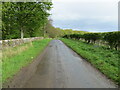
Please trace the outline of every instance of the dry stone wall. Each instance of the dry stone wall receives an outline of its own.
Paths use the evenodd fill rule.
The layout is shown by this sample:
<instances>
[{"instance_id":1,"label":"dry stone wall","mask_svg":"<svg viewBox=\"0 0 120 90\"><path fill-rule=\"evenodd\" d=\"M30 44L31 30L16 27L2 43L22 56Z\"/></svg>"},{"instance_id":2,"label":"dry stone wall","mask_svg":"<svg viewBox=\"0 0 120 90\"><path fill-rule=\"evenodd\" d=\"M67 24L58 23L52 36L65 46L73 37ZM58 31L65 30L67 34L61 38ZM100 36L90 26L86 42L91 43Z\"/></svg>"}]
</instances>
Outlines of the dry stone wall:
<instances>
[{"instance_id":1,"label":"dry stone wall","mask_svg":"<svg viewBox=\"0 0 120 90\"><path fill-rule=\"evenodd\" d=\"M0 40L0 49L7 47L14 47L22 44L25 43L29 42L40 39L43 39L43 37L35 37L31 38L18 39L4 40Z\"/></svg>"}]
</instances>

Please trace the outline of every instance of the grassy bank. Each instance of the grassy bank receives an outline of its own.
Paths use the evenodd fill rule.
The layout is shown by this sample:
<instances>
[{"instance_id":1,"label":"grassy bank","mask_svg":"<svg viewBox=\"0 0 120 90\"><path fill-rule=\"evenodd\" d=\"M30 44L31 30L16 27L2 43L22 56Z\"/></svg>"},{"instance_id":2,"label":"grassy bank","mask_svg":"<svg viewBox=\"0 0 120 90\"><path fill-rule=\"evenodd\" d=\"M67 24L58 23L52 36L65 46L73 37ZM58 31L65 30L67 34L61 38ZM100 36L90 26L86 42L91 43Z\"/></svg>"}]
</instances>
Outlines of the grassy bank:
<instances>
[{"instance_id":1,"label":"grassy bank","mask_svg":"<svg viewBox=\"0 0 120 90\"><path fill-rule=\"evenodd\" d=\"M42 39L44 40L40 40L34 41L30 43L23 44L19 46L12 48L10 48L3 50L2 66L2 78L4 84L8 79L13 77L19 70L27 65L32 62L33 59L36 58L37 55L41 53L46 46L50 41L52 39Z\"/></svg>"},{"instance_id":2,"label":"grassy bank","mask_svg":"<svg viewBox=\"0 0 120 90\"><path fill-rule=\"evenodd\" d=\"M118 71L119 71L118 68L119 67L118 62L120 59L119 54L120 56L120 51L110 50L106 48L98 46L97 46L90 44L84 43L86 42L72 40L68 39L61 39L63 42L75 51L80 55L87 60L93 65L97 68L109 78L113 80L118 83L119 82Z\"/></svg>"}]
</instances>

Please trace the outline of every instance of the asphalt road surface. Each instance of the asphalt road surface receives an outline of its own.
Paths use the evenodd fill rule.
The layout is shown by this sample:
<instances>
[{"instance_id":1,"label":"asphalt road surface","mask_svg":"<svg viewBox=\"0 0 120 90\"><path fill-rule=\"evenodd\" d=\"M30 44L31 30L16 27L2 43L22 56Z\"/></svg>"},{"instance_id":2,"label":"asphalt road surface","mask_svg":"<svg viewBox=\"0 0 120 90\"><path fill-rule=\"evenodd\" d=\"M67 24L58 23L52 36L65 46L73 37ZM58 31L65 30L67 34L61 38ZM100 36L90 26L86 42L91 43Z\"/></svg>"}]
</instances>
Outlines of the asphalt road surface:
<instances>
[{"instance_id":1,"label":"asphalt road surface","mask_svg":"<svg viewBox=\"0 0 120 90\"><path fill-rule=\"evenodd\" d=\"M87 62L78 55L64 44L62 41L58 40L52 40L46 49L45 53L42 58L41 61L37 67L36 73L32 76L30 80L25 84L24 88L115 88L115 86L113 82L112 82L108 79L106 77L93 67Z\"/></svg>"}]
</instances>

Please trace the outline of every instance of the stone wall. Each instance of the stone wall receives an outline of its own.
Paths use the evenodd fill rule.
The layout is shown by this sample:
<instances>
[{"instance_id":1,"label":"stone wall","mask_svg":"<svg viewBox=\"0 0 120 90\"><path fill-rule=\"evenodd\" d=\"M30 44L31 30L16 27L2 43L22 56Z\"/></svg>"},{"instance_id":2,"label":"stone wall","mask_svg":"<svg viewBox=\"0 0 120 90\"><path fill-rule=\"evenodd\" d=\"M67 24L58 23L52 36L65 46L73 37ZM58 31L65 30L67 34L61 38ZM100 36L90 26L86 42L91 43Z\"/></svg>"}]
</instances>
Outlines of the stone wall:
<instances>
[{"instance_id":1,"label":"stone wall","mask_svg":"<svg viewBox=\"0 0 120 90\"><path fill-rule=\"evenodd\" d=\"M40 39L43 39L43 37L35 37L31 38L18 39L4 40L0 40L0 49L7 47L14 47L22 44L25 43L29 42Z\"/></svg>"}]
</instances>

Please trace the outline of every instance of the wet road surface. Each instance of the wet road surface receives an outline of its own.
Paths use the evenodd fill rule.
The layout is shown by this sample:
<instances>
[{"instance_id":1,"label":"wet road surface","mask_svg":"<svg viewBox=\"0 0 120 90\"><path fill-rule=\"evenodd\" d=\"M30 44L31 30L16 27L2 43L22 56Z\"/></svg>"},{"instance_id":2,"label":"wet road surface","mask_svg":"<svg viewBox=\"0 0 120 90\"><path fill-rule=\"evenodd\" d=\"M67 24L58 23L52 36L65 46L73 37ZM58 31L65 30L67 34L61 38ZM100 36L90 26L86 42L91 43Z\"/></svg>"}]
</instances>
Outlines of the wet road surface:
<instances>
[{"instance_id":1,"label":"wet road surface","mask_svg":"<svg viewBox=\"0 0 120 90\"><path fill-rule=\"evenodd\" d=\"M30 80L25 84L24 88L114 88L115 86L112 82L107 79L107 78L94 68L87 62L80 57L74 52L65 45L62 41L58 40L54 40L50 42L50 43L46 49L45 53L42 58L41 61L37 67L36 73L32 76Z\"/></svg>"}]
</instances>

